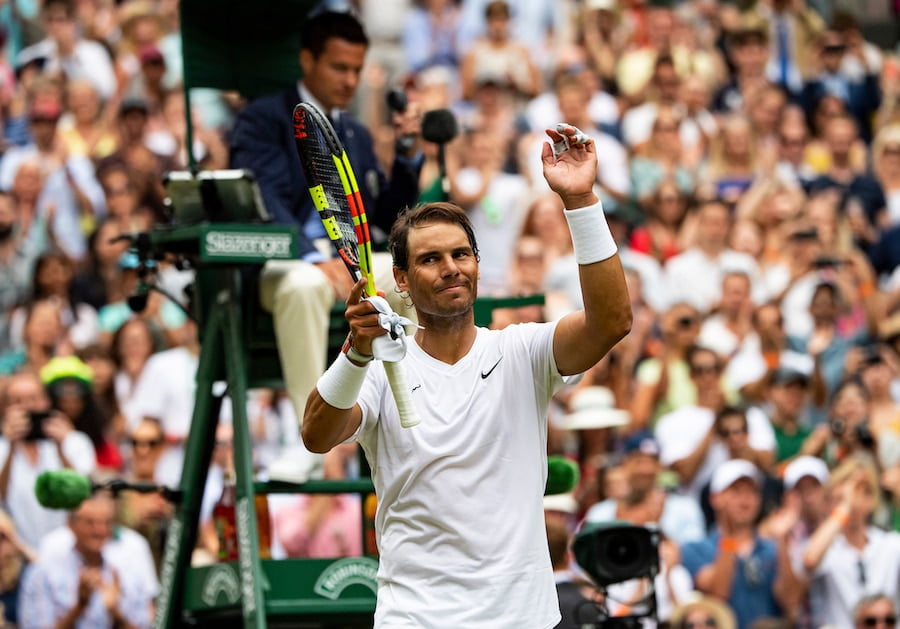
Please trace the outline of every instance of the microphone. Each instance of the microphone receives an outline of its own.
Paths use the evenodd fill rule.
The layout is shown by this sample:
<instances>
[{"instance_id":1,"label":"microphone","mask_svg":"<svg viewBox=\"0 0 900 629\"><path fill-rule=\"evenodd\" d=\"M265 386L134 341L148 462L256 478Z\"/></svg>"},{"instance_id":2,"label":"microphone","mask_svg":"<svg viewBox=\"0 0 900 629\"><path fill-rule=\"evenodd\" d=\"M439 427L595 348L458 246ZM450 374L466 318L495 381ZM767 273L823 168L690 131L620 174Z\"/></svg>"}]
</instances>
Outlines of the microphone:
<instances>
[{"instance_id":1,"label":"microphone","mask_svg":"<svg viewBox=\"0 0 900 629\"><path fill-rule=\"evenodd\" d=\"M401 114L405 112L409 104L408 98L405 91L397 89L390 89L386 95L386 101L388 106L391 111ZM395 147L396 152L404 155L408 154L415 144L416 139L415 134L406 134L401 136L396 140Z\"/></svg>"},{"instance_id":2,"label":"microphone","mask_svg":"<svg viewBox=\"0 0 900 629\"><path fill-rule=\"evenodd\" d=\"M441 188L444 202L449 200L450 184L446 169L445 152L445 145L458 135L458 125L453 112L448 109L437 109L426 112L423 117L421 127L421 132L424 139L429 142L436 143L438 147L438 161L439 175L441 182Z\"/></svg>"},{"instance_id":3,"label":"microphone","mask_svg":"<svg viewBox=\"0 0 900 629\"><path fill-rule=\"evenodd\" d=\"M579 469L577 464L571 460L561 456L548 456L548 474L544 494L545 496L568 493L574 489L579 482L580 474Z\"/></svg>"},{"instance_id":4,"label":"microphone","mask_svg":"<svg viewBox=\"0 0 900 629\"><path fill-rule=\"evenodd\" d=\"M455 116L451 110L447 109L438 109L425 112L422 121L422 136L427 141L439 144L446 144L456 137L458 133L458 126Z\"/></svg>"},{"instance_id":5,"label":"microphone","mask_svg":"<svg viewBox=\"0 0 900 629\"><path fill-rule=\"evenodd\" d=\"M170 502L175 503L181 500L182 494L181 490L174 490L164 486L147 483L132 483L119 479L113 479L102 484L94 483L90 478L70 469L43 472L37 477L34 490L38 501L44 508L53 509L72 510L76 509L95 492L101 490L108 490L115 496L124 489L141 493L159 493Z\"/></svg>"},{"instance_id":6,"label":"microphone","mask_svg":"<svg viewBox=\"0 0 900 629\"><path fill-rule=\"evenodd\" d=\"M38 501L43 507L50 509L74 510L85 500L89 498L97 487L89 478L69 469L44 472L37 477L34 490Z\"/></svg>"},{"instance_id":7,"label":"microphone","mask_svg":"<svg viewBox=\"0 0 900 629\"><path fill-rule=\"evenodd\" d=\"M403 90L395 89L390 89L386 95L386 101L389 108L393 111L399 113L404 113L408 105L408 98L406 94Z\"/></svg>"}]
</instances>

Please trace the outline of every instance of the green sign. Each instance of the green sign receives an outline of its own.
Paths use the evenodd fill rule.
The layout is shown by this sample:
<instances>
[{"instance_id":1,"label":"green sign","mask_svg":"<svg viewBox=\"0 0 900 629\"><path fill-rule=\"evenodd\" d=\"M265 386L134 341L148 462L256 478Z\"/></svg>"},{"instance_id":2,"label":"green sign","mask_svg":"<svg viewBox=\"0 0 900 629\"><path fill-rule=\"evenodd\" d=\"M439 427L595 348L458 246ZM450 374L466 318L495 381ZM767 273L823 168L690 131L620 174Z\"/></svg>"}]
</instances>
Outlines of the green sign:
<instances>
[{"instance_id":1,"label":"green sign","mask_svg":"<svg viewBox=\"0 0 900 629\"><path fill-rule=\"evenodd\" d=\"M373 593L377 593L377 577L378 563L375 559L368 557L348 557L334 562L320 574L313 587L315 593L331 600L337 600L346 588L352 585L362 585L368 587Z\"/></svg>"},{"instance_id":2,"label":"green sign","mask_svg":"<svg viewBox=\"0 0 900 629\"><path fill-rule=\"evenodd\" d=\"M289 260L297 258L293 235L289 232L244 228L230 229L223 226L208 229L204 234L201 241L201 257L204 261L241 262L264 262L268 260Z\"/></svg>"}]
</instances>

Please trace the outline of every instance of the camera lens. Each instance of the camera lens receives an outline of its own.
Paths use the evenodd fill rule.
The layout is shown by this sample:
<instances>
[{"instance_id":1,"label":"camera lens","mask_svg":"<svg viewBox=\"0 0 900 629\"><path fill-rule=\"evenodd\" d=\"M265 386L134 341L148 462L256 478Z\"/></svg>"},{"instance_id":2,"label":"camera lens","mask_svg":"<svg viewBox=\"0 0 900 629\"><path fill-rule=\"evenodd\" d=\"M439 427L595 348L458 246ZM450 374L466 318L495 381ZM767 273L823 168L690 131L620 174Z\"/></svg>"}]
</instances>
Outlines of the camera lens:
<instances>
[{"instance_id":1,"label":"camera lens","mask_svg":"<svg viewBox=\"0 0 900 629\"><path fill-rule=\"evenodd\" d=\"M623 568L637 562L641 555L641 550L634 535L619 533L610 536L604 550L605 559L613 564Z\"/></svg>"}]
</instances>

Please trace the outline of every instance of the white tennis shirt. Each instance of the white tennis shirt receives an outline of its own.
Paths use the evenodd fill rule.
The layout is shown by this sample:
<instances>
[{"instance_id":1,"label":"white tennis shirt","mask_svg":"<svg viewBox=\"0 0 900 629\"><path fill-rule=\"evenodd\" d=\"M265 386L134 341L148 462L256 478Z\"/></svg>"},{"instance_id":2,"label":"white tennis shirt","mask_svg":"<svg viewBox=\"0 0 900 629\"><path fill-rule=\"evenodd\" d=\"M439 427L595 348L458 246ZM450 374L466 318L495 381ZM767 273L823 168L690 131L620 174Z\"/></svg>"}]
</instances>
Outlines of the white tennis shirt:
<instances>
[{"instance_id":1,"label":"white tennis shirt","mask_svg":"<svg viewBox=\"0 0 900 629\"><path fill-rule=\"evenodd\" d=\"M375 626L381 629L408 628L549 628L558 624L560 616L545 532L542 499L546 478L547 407L554 392L564 384L551 353L555 324L528 323L497 331L480 328L469 354L452 366L428 356L413 340L402 364L421 423L412 429L403 429L381 364L372 364L359 399L364 418L357 435L370 464L379 503L376 519L377 538L381 556Z\"/></svg>"}]
</instances>

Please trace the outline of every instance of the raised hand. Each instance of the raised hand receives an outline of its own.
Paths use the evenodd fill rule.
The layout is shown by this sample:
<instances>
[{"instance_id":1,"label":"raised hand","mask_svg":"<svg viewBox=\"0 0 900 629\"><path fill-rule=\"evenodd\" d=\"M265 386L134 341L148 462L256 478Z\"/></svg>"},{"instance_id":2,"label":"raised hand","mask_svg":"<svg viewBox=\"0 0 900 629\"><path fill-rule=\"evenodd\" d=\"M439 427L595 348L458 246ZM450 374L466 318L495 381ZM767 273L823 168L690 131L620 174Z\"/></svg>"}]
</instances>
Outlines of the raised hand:
<instances>
[{"instance_id":1,"label":"raised hand","mask_svg":"<svg viewBox=\"0 0 900 629\"><path fill-rule=\"evenodd\" d=\"M598 170L596 151L594 142L575 127L568 125L562 125L558 127L562 132L546 128L546 133L553 143L564 140L564 135L569 141L569 148L556 156L549 142L544 144L542 150L543 174L550 188L560 196L567 208L571 209L589 206L597 202L597 197L593 190ZM578 138L587 141L577 141Z\"/></svg>"}]
</instances>

